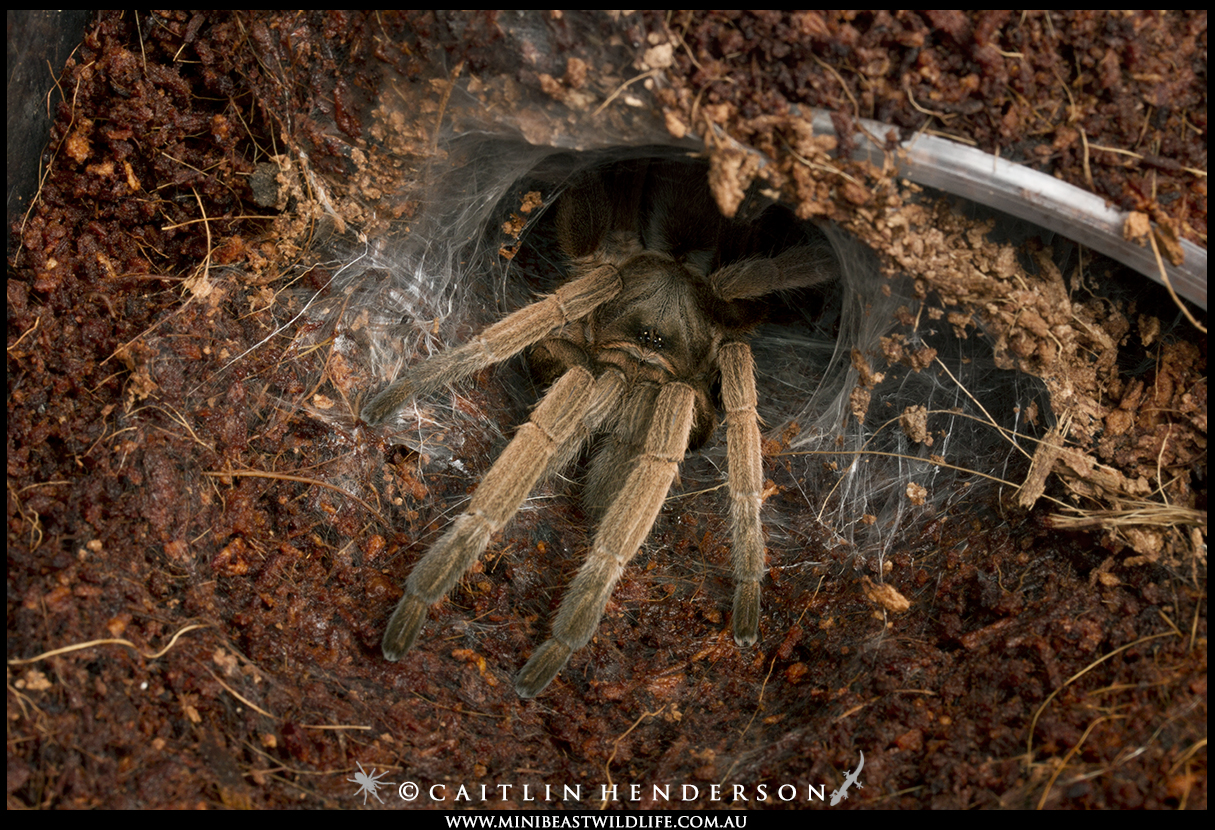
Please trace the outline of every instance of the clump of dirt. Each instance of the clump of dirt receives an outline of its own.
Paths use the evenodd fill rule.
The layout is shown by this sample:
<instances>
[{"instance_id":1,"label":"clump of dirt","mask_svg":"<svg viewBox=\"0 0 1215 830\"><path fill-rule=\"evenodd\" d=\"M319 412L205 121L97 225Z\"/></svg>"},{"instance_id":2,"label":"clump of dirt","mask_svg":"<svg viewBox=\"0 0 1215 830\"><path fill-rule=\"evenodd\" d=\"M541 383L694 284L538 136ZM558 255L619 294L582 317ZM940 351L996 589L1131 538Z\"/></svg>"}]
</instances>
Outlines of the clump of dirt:
<instances>
[{"instance_id":1,"label":"clump of dirt","mask_svg":"<svg viewBox=\"0 0 1215 830\"><path fill-rule=\"evenodd\" d=\"M861 117L892 124L909 134L926 129L1056 176L1097 193L1124 210L1147 213L1171 235L1206 245L1206 147L1200 137L1206 134L1206 13L1202 11L1114 12L1091 10L1037 12L857 11L680 11L653 20L670 38L674 82L665 100L686 127L711 136L706 123L775 159L801 201L826 207L836 200L820 198L821 188L838 186L838 179L800 173L790 154L798 106L820 107L838 114L839 124ZM854 184L847 194L854 201L865 196Z\"/></svg>"},{"instance_id":2,"label":"clump of dirt","mask_svg":"<svg viewBox=\"0 0 1215 830\"><path fill-rule=\"evenodd\" d=\"M1201 538L1190 531L1205 526L1205 507L1193 492L1191 471L1205 466L1205 368L1174 381L1169 358L1152 382L1157 405L1182 417L1145 418L1133 429L1127 416L1138 398L1121 403L1120 348L1129 336L1151 345L1160 330L1159 310L1144 314L1111 302L1099 289L1101 273L1061 273L1043 250L1028 269L1010 245L988 241L990 227L960 217L946 204L924 204L885 167L835 158L840 138L814 134L800 106L831 109L840 136L852 136L855 118L879 119L911 133L924 130L953 137L1097 192L1124 209L1153 217L1162 247L1173 252L1181 235L1206 245L1205 148L1189 140L1205 130L1205 13L1080 13L949 12L683 12L662 18L662 30L680 74L658 94L670 120L703 133L712 154L719 204L730 213L756 177L798 204L801 215L830 217L884 254L891 267L918 278L917 291L933 320L943 319L962 332L977 329L993 339L997 364L1044 378L1057 416L1068 421L1072 463L1040 460L1080 502L1059 523L1073 525L1110 510L1106 541L1176 565L1206 556ZM1127 511L1143 509L1152 496L1179 511L1125 523ZM1188 144L1163 162L1158 149ZM758 149L774 162L767 165L742 148ZM1142 448L1137 465L1125 447ZM1157 521L1168 530L1143 530ZM1189 342L1186 351L1206 365Z\"/></svg>"},{"instance_id":3,"label":"clump of dirt","mask_svg":"<svg viewBox=\"0 0 1215 830\"><path fill-rule=\"evenodd\" d=\"M874 167L840 162L791 110L793 104L946 132L1065 177L1152 218L1167 232L1205 244L1205 13L671 13L514 16L506 12L360 12L101 13L63 73L42 188L28 215L15 220L8 281L8 802L11 807L351 806L363 770L421 788L412 802L383 789L371 800L419 806L587 809L615 784L614 808L817 806L809 788L838 786L864 750L864 772L847 806L1206 806L1205 395L1206 339L1169 323L1166 304L1102 292L1105 271L1058 272L1044 255L1028 266L942 206L924 202ZM723 619L729 532L712 494L687 494L620 585L589 653L536 702L518 701L509 679L540 638L591 522L572 499L520 515L432 620L424 641L399 665L383 661L378 642L404 576L485 469L436 468L417 452L375 444L355 420L372 372L349 355L344 337L306 316L311 303L342 303L331 249L409 232L429 165L443 161L442 129L472 129L505 118L524 136L648 135L703 136L725 201L759 172L731 142L768 154L767 183L808 216L832 217L922 282L922 314L994 342L1002 361L1043 377L1074 426L1040 451L1041 491L1089 512L985 503L949 508L916 523L884 563L859 576L776 466L773 499L805 519L787 531L804 547L772 545L762 647L737 650ZM504 384L488 381L461 393L446 440L483 459L517 407ZM1179 518L1137 520L1143 501L1184 511ZM923 360L890 342L891 360Z\"/></svg>"}]
</instances>

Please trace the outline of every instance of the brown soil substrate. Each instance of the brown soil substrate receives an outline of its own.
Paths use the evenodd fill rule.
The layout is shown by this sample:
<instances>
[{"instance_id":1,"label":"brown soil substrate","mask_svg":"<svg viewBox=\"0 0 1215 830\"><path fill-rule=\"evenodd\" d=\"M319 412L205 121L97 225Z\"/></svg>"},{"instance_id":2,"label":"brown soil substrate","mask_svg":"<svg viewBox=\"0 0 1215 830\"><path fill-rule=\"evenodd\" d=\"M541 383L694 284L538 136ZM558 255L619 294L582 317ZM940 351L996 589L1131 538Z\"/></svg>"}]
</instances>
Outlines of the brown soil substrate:
<instances>
[{"instance_id":1,"label":"brown soil substrate","mask_svg":"<svg viewBox=\"0 0 1215 830\"><path fill-rule=\"evenodd\" d=\"M1206 13L691 13L532 19L503 14L161 13L101 15L62 75L42 186L29 214L15 218L8 282L8 806L15 807L353 806L361 768L391 781L468 788L467 806L597 808L602 785L617 785L616 807L818 806L806 786L836 788L865 752L851 807L1206 807L1206 339L1184 325L1164 330L1147 300L1111 300L1049 274L1033 283L935 204L915 202L879 169L833 161L829 146L799 128L793 105L947 133L1054 174L1157 221L1161 237L1206 243ZM726 138L772 159L766 179L793 206L851 229L923 284L925 298L958 329L982 328L1005 364L1039 375L1076 420L1069 444L1039 459L1044 483L1116 512L1144 500L1183 511L1183 518L1119 529L1101 518L982 503L917 520L879 573L832 551L810 514L798 531L822 564L800 569L796 550L771 547L761 647L742 653L729 637L728 529L712 494L670 510L615 594L595 640L537 701L519 701L511 678L543 635L591 521L570 497L513 521L430 623L422 642L398 665L383 661L378 642L404 577L486 466L455 477L357 427L355 413L377 380L321 335L310 342L295 325L304 304L332 284L317 238L403 232L418 206L409 187L443 148L429 131L436 120L465 118L452 86L531 137L590 129L629 136L659 123L670 138L707 135L723 203L747 171ZM463 424L498 419L493 429L465 429L462 454L484 460L521 411L503 382L469 391ZM671 804L655 798L653 786L693 786L698 796ZM519 102L541 98L569 118L535 119ZM1131 342L1152 368L1133 376L1118 360ZM382 105L386 77L402 80L396 111ZM851 186L835 186L805 161L847 173ZM580 784L581 800L525 800ZM927 254L897 228L917 229L936 246ZM988 279L948 266L962 251ZM778 480L772 510L796 494ZM309 176L330 185L323 208Z\"/></svg>"}]
</instances>

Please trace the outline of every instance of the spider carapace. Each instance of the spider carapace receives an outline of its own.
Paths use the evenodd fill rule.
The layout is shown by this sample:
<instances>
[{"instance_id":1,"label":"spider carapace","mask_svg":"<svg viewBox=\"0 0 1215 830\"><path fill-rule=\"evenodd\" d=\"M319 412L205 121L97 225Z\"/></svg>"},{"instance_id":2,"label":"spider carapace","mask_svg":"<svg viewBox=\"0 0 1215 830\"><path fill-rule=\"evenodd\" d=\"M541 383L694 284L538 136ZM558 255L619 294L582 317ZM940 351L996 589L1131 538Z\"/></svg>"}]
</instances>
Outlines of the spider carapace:
<instances>
[{"instance_id":1,"label":"spider carapace","mask_svg":"<svg viewBox=\"0 0 1215 830\"><path fill-rule=\"evenodd\" d=\"M563 596L550 636L532 655L516 679L516 692L527 699L540 693L594 633L615 584L648 535L687 451L707 441L717 423L719 406L725 418L734 575L733 632L738 646L751 646L759 636L760 584L766 569L761 519L763 475L754 365L747 337L766 319L773 295L834 280L837 268L827 241L800 228L790 245L791 218L782 207L769 208L789 221L743 223L722 218L709 191L706 164L669 160L620 163L583 174L562 195L556 207L557 239L569 263L569 277L555 292L503 318L466 343L414 365L367 404L361 416L370 425L384 422L412 397L428 394L528 349L533 365L551 386L477 488L467 509L413 568L382 640L383 654L397 661L412 647L432 605L440 601L484 551L491 536L511 518L542 476L560 471L589 446L591 451L585 498L601 517L588 556Z\"/></svg>"}]
</instances>

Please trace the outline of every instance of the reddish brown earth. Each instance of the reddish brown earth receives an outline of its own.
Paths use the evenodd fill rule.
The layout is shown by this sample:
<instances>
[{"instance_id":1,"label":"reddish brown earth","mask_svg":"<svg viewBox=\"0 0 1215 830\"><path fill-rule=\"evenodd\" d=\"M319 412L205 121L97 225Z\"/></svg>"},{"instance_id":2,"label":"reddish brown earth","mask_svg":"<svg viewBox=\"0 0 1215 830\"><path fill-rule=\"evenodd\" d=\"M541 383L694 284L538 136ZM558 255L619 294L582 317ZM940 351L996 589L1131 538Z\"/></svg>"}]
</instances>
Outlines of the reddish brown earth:
<instances>
[{"instance_id":1,"label":"reddish brown earth","mask_svg":"<svg viewBox=\"0 0 1215 830\"><path fill-rule=\"evenodd\" d=\"M761 648L740 653L728 635L728 533L712 494L671 509L619 587L595 640L540 699L522 702L511 677L545 632L548 618L582 550L589 518L568 493L522 515L432 619L423 642L399 665L379 656L379 638L407 570L448 522L520 412L505 379L467 391L467 417L451 426L471 475L447 473L356 425L355 414L375 383L326 333L293 322L312 294L325 295L336 267L323 252L338 233L405 234L425 161L443 150L430 129L445 117L471 119L454 83L530 136L713 134L716 170L733 170L722 135L768 153L771 183L804 212L831 217L921 279L930 267L869 220L904 194L875 170L840 164L856 187L810 174L790 105L822 107L912 130L928 126L1088 187L1120 207L1149 214L1162 239L1206 243L1206 13L678 13L535 19L531 28L508 14L102 14L58 80L54 122L38 199L15 222L8 256L8 803L10 808L353 806L361 767L394 782L469 788L458 807L600 806L600 786L618 784L613 807L818 806L864 753L863 786L844 804L883 807L1206 807L1206 339L1185 324L1158 334L1146 300L1076 299L1076 321L1053 321L1049 296L1030 283L1019 300L1054 326L1090 332L1073 353L1048 360L1024 316L1001 316L1010 294L948 280L931 286L1008 349L1010 363L1049 379L1075 382L1089 441L1055 468L1089 499L1124 508L1132 496L1119 488L1142 477L1156 502L1189 512L1173 523L1064 532L1044 505L974 504L916 521L879 575L833 549L804 510L803 545L819 564L799 567L800 551L773 546ZM253 172L280 155L283 199L254 201ZM907 206L909 223L942 229L941 250L963 238L931 206ZM641 66L664 82L596 112ZM795 512L800 497L775 460L773 509ZM581 800L526 802L544 787L582 786ZM651 788L698 787L698 797L669 805ZM1117 360L1128 342L1150 368L1134 376ZM386 77L414 98L386 113ZM569 119L532 117L526 102L545 99ZM327 213L300 170L330 184ZM1085 457L1118 474L1096 485ZM792 784L799 796L786 804L774 794Z\"/></svg>"}]
</instances>

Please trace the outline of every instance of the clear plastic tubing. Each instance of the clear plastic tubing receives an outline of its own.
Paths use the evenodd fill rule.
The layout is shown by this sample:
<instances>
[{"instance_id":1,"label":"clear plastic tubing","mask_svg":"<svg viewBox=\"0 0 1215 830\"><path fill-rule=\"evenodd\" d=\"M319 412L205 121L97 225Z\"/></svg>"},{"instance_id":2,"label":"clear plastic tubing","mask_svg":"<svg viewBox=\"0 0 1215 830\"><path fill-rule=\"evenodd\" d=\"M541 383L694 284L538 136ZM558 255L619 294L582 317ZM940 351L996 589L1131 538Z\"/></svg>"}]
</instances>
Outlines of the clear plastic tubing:
<instances>
[{"instance_id":1,"label":"clear plastic tubing","mask_svg":"<svg viewBox=\"0 0 1215 830\"><path fill-rule=\"evenodd\" d=\"M979 203L1038 225L1095 250L1162 283L1159 265L1152 249L1124 238L1123 231L1128 214L1106 204L1103 198L1048 175L955 142L920 133L897 147L895 154L900 177ZM1163 260L1174 292L1207 310L1207 250L1183 239L1184 262L1177 266ZM858 118L861 129L852 137L855 144L852 160L867 160L880 167L888 151L873 139L883 140L896 127ZM836 135L834 125L827 111L814 110L812 122L815 133Z\"/></svg>"}]
</instances>

